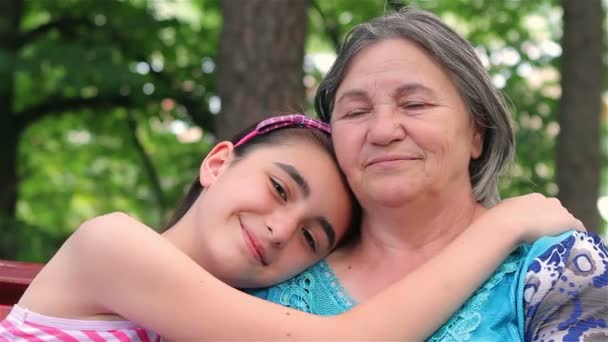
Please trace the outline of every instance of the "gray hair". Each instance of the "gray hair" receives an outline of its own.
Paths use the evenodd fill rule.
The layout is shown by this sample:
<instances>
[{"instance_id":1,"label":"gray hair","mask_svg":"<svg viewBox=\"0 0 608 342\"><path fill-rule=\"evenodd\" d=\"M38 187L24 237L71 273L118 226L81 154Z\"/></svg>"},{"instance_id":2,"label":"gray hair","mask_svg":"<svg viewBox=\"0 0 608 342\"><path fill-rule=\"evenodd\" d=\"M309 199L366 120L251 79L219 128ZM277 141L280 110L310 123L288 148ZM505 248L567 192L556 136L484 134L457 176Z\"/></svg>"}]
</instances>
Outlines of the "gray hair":
<instances>
[{"instance_id":1,"label":"gray hair","mask_svg":"<svg viewBox=\"0 0 608 342\"><path fill-rule=\"evenodd\" d=\"M479 158L470 161L469 170L474 195L477 201L488 207L496 204L500 199L498 187L498 178L502 169L512 161L515 149L515 142L509 109L503 96L495 87L471 44L430 12L407 7L396 13L390 13L354 27L347 36L344 44L336 60L327 74L321 82L315 96L315 109L322 121L330 122L336 93L346 72L351 59L364 48L384 40L395 38L408 40L416 43L423 48L438 62L444 67L447 71L463 99L473 123L484 129L483 153Z\"/></svg>"}]
</instances>

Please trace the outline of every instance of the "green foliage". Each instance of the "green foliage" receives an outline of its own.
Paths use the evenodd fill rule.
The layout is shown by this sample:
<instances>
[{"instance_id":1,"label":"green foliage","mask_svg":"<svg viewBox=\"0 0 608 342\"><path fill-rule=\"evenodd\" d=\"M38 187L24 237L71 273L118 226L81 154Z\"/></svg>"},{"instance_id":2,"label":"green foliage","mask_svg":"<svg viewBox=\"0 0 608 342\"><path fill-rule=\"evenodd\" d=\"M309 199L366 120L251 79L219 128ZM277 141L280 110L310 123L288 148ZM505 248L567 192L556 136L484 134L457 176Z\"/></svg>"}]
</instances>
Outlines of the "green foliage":
<instances>
[{"instance_id":1,"label":"green foliage","mask_svg":"<svg viewBox=\"0 0 608 342\"><path fill-rule=\"evenodd\" d=\"M16 219L4 218L0 230L7 247L0 251L13 250L7 257L44 262L55 251L59 243L83 221L99 214L120 210L136 216L152 226L161 226L195 175L199 164L209 147L213 117L208 108L208 99L215 95L215 64L221 21L218 1L177 2L65 0L52 1L32 0L26 2L21 22L20 47L15 56L2 51L3 64L14 75L13 111L26 120L27 128L20 136L18 163L19 186Z\"/></svg>"},{"instance_id":2,"label":"green foliage","mask_svg":"<svg viewBox=\"0 0 608 342\"><path fill-rule=\"evenodd\" d=\"M327 1L315 0L311 15L309 50L314 52L340 49L334 42L340 41L353 25L391 10L397 10L403 6L408 5L432 11L439 16L458 32L468 39L479 52L495 82L504 92L511 104L516 132L517 150L516 162L502 179L501 192L506 197L537 191L554 197L558 191L555 181L555 142L559 127L557 120L557 107L560 94L558 64L558 58L561 53L560 42L562 24L559 3L553 0L526 1L522 0L497 1L477 0L421 0L401 1L397 0L379 1ZM310 71L315 81L311 88L315 87L322 76L318 69ZM604 188L601 194L608 194L608 189ZM608 172L604 171L604 178L608 179Z\"/></svg>"},{"instance_id":3,"label":"green foliage","mask_svg":"<svg viewBox=\"0 0 608 342\"><path fill-rule=\"evenodd\" d=\"M26 260L43 261L48 259L64 239L83 221L94 216L116 210L125 211L156 227L160 227L195 175L199 164L213 140L209 100L215 96L217 74L215 68L222 20L218 0L166 1L127 0L100 1L92 0L28 0L25 5L20 27L22 44L16 55L0 50L0 75L12 73L14 80L13 113L31 118L19 141L18 170L20 181L16 218L2 218L0 251L11 250L10 257ZM311 62L314 55L335 53L348 30L356 24L408 4L433 11L471 41L486 62L496 84L503 88L512 103L518 144L517 164L502 184L503 195L508 196L535 191L551 195L556 193L554 165L557 99L559 95L557 63L561 22L557 1L419 0L406 1L390 0L312 0L309 17L306 71L310 98L323 73L318 64ZM604 153L608 152L608 143L604 140Z\"/></svg>"},{"instance_id":4,"label":"green foliage","mask_svg":"<svg viewBox=\"0 0 608 342\"><path fill-rule=\"evenodd\" d=\"M149 118L142 114L138 116L138 130L134 133L125 123L117 125L126 114L125 110L115 110L100 117L92 112L69 113L57 118L49 118L32 126L23 137L20 148L21 154L20 173L23 178L20 189L20 200L18 204L18 216L48 235L65 237L83 221L97 215L117 210L126 211L153 226L159 226L166 218L167 208L160 207L158 199L153 192L150 179L143 166L142 157L133 146L132 135L136 134L154 164L156 171L160 176L162 195L167 203L176 203L183 193L186 186L194 179L200 161L208 149L208 144L203 141L192 143L181 143L166 124L155 118Z\"/></svg>"},{"instance_id":5,"label":"green foliage","mask_svg":"<svg viewBox=\"0 0 608 342\"><path fill-rule=\"evenodd\" d=\"M327 29L328 22L340 36L340 40L353 24L381 15L385 10L394 10L402 5L410 5L432 11L441 17L457 31L471 41L485 61L497 85L502 88L512 104L518 144L517 164L510 172L510 176L505 178L502 190L505 197L534 191L552 195L557 193L554 177L554 159L556 124L556 112L559 81L555 64L558 56L553 50L558 49L560 32L559 9L554 1L465 1L415 0L402 2L362 1L355 4L347 1L315 1L319 9L311 14L312 27L319 36L331 43L332 30ZM314 38L310 44L314 47L324 46ZM323 16L313 13L321 11L325 12L325 21L321 20Z\"/></svg>"}]
</instances>

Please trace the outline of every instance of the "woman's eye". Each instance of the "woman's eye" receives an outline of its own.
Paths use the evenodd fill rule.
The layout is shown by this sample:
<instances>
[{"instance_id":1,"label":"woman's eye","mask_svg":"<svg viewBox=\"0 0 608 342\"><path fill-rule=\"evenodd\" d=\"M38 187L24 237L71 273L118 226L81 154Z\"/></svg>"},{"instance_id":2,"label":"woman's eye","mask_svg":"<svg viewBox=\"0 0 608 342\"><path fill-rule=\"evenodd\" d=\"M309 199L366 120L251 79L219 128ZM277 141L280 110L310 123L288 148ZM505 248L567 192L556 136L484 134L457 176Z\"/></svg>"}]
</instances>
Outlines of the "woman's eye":
<instances>
[{"instance_id":1,"label":"woman's eye","mask_svg":"<svg viewBox=\"0 0 608 342\"><path fill-rule=\"evenodd\" d=\"M407 109L422 109L426 107L426 103L422 102L406 102L401 105L402 108Z\"/></svg>"},{"instance_id":2,"label":"woman's eye","mask_svg":"<svg viewBox=\"0 0 608 342\"><path fill-rule=\"evenodd\" d=\"M305 238L307 243L310 247L312 251L316 253L317 249L316 243L314 238L312 234L308 229L304 228L302 228L302 232Z\"/></svg>"},{"instance_id":3,"label":"woman's eye","mask_svg":"<svg viewBox=\"0 0 608 342\"><path fill-rule=\"evenodd\" d=\"M361 109L356 109L358 110L353 110L348 112L345 116L346 117L355 117L363 115L369 112L369 110Z\"/></svg>"},{"instance_id":4,"label":"woman's eye","mask_svg":"<svg viewBox=\"0 0 608 342\"><path fill-rule=\"evenodd\" d=\"M284 189L277 181L272 178L270 178L271 183L274 188L276 193L285 201L287 200L287 193Z\"/></svg>"}]
</instances>

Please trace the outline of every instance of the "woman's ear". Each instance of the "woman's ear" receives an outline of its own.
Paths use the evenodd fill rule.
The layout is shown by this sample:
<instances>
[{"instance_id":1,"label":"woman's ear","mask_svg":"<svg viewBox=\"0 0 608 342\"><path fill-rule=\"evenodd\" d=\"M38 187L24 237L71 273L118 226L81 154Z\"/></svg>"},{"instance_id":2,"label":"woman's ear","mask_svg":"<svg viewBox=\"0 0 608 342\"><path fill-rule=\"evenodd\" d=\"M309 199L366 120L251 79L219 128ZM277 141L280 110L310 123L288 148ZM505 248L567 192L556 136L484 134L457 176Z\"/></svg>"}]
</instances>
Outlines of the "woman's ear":
<instances>
[{"instance_id":1,"label":"woman's ear","mask_svg":"<svg viewBox=\"0 0 608 342\"><path fill-rule=\"evenodd\" d=\"M477 124L475 124L472 140L471 157L473 160L477 159L482 155L483 151L483 147L485 134L486 130L485 127L483 127Z\"/></svg>"},{"instance_id":2,"label":"woman's ear","mask_svg":"<svg viewBox=\"0 0 608 342\"><path fill-rule=\"evenodd\" d=\"M200 166L199 173L200 184L205 188L209 187L221 174L229 165L232 159L234 146L230 141L222 141L214 146L204 159Z\"/></svg>"}]
</instances>

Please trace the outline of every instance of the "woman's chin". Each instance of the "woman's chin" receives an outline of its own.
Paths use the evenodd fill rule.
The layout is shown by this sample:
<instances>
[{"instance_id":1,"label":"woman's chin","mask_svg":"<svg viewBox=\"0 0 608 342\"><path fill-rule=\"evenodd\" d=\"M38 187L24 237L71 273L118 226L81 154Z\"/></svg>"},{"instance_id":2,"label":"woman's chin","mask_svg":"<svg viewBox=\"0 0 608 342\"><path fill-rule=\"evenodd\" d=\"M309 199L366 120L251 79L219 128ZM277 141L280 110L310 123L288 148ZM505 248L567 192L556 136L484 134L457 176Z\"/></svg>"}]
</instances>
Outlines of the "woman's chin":
<instances>
[{"instance_id":1,"label":"woman's chin","mask_svg":"<svg viewBox=\"0 0 608 342\"><path fill-rule=\"evenodd\" d=\"M368 199L373 206L379 206L387 208L398 208L408 204L415 200L418 194L418 191L408 191L408 189L401 188L393 186L382 189L375 189L368 194Z\"/></svg>"}]
</instances>

